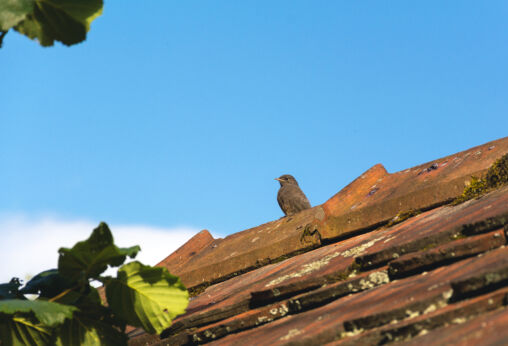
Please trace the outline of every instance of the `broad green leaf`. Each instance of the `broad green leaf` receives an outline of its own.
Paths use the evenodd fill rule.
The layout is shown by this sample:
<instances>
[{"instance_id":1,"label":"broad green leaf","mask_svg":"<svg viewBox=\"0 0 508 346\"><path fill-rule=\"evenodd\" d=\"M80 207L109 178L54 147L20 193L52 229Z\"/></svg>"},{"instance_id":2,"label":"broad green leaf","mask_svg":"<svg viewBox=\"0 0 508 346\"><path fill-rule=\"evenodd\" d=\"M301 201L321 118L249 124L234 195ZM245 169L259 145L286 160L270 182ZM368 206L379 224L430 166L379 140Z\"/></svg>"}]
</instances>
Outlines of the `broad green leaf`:
<instances>
[{"instance_id":1,"label":"broad green leaf","mask_svg":"<svg viewBox=\"0 0 508 346\"><path fill-rule=\"evenodd\" d=\"M177 276L171 275L166 268L146 266L136 261L123 266L118 270L117 278L109 281L106 285L106 294L108 303L111 309L129 324L134 326L143 327L148 333L160 333L171 325L171 321L177 316L185 312L188 302L188 292Z\"/></svg>"},{"instance_id":2,"label":"broad green leaf","mask_svg":"<svg viewBox=\"0 0 508 346\"><path fill-rule=\"evenodd\" d=\"M73 18L60 9L44 2L37 1L34 7L33 13L28 15L27 18L15 27L17 31L33 39L37 39L42 46L52 46L55 40L59 41L67 45L75 44L85 40L87 29L85 24L78 21Z\"/></svg>"},{"instance_id":3,"label":"broad green leaf","mask_svg":"<svg viewBox=\"0 0 508 346\"><path fill-rule=\"evenodd\" d=\"M140 250L139 246L135 246L128 248L119 248L113 244L113 237L108 227L105 223L101 223L92 233L92 235L86 241L78 242L72 249L64 248L59 249L60 256L58 266L59 273L72 281L77 281L84 282L91 278L96 278L110 266L120 266L125 260L126 256L134 258Z\"/></svg>"},{"instance_id":4,"label":"broad green leaf","mask_svg":"<svg viewBox=\"0 0 508 346\"><path fill-rule=\"evenodd\" d=\"M55 337L54 344L63 346L72 345L110 345L114 346L127 344L128 339L122 328L115 327L116 321L112 318L110 314L102 312L107 310L103 307L102 311L97 310L84 313L75 313L73 320L68 320L60 327L55 332Z\"/></svg>"},{"instance_id":5,"label":"broad green leaf","mask_svg":"<svg viewBox=\"0 0 508 346\"><path fill-rule=\"evenodd\" d=\"M6 31L16 25L24 19L27 15L33 11L34 0L0 0L0 31Z\"/></svg>"},{"instance_id":6,"label":"broad green leaf","mask_svg":"<svg viewBox=\"0 0 508 346\"><path fill-rule=\"evenodd\" d=\"M32 39L37 39L42 46L49 46L53 45L55 40L59 41L66 45L71 45L81 42L86 39L86 34L90 28L90 23L102 13L103 0L30 0L34 2L33 11L26 14L24 19L14 27L17 31L27 36Z\"/></svg>"},{"instance_id":7,"label":"broad green leaf","mask_svg":"<svg viewBox=\"0 0 508 346\"><path fill-rule=\"evenodd\" d=\"M102 14L103 0L35 0L38 2L44 2L55 8L59 9L77 21L82 23L86 23L87 27L86 28L88 32L89 28L89 24L96 18Z\"/></svg>"},{"instance_id":8,"label":"broad green leaf","mask_svg":"<svg viewBox=\"0 0 508 346\"><path fill-rule=\"evenodd\" d=\"M97 289L91 286L86 282L80 285L73 284L59 273L57 269L52 269L40 273L31 279L20 292L24 294L39 294L39 298L45 298L58 303L63 304L79 306L84 305L95 304L102 305L101 300ZM64 295L60 293L65 292Z\"/></svg>"},{"instance_id":9,"label":"broad green leaf","mask_svg":"<svg viewBox=\"0 0 508 346\"><path fill-rule=\"evenodd\" d=\"M9 299L0 301L0 314L13 315L20 313L33 313L36 319L46 326L51 327L62 324L66 318L72 318L74 312L79 310L76 307L47 301L38 300L30 301L32 300Z\"/></svg>"},{"instance_id":10,"label":"broad green leaf","mask_svg":"<svg viewBox=\"0 0 508 346\"><path fill-rule=\"evenodd\" d=\"M4 284L0 284L0 300L5 299L23 298L23 295L19 292L18 288L22 285L21 284L18 278L12 278L10 282Z\"/></svg>"},{"instance_id":11,"label":"broad green leaf","mask_svg":"<svg viewBox=\"0 0 508 346\"><path fill-rule=\"evenodd\" d=\"M99 294L97 289L89 285L82 287L78 290L74 290L66 291L64 295L60 295L56 300L51 300L63 304L72 305L76 306L81 309L84 306L94 305L101 306L102 302Z\"/></svg>"},{"instance_id":12,"label":"broad green leaf","mask_svg":"<svg viewBox=\"0 0 508 346\"><path fill-rule=\"evenodd\" d=\"M50 298L54 297L63 291L72 287L72 283L64 277L60 275L57 269L51 269L42 272L38 274L29 281L20 291L21 293L26 294L39 294L41 297Z\"/></svg>"},{"instance_id":13,"label":"broad green leaf","mask_svg":"<svg viewBox=\"0 0 508 346\"><path fill-rule=\"evenodd\" d=\"M38 346L47 345L51 345L50 341L52 329L39 323L32 318L20 316L6 315L0 313L0 345L7 345L22 346L31 345Z\"/></svg>"}]
</instances>

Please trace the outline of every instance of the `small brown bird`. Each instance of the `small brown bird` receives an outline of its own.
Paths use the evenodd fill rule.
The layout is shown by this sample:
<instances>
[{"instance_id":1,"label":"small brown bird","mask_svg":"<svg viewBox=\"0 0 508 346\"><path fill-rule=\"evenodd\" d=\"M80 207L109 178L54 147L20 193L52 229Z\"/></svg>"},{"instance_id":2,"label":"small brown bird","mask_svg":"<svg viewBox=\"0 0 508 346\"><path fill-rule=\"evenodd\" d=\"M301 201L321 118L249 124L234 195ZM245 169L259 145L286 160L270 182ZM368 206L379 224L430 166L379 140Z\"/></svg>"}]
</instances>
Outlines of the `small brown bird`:
<instances>
[{"instance_id":1,"label":"small brown bird","mask_svg":"<svg viewBox=\"0 0 508 346\"><path fill-rule=\"evenodd\" d=\"M286 174L274 179L279 181L281 186L278 192L277 196L277 200L282 211L288 216L295 214L305 209L311 208L310 203L305 195L300 188L296 180L293 176Z\"/></svg>"}]
</instances>

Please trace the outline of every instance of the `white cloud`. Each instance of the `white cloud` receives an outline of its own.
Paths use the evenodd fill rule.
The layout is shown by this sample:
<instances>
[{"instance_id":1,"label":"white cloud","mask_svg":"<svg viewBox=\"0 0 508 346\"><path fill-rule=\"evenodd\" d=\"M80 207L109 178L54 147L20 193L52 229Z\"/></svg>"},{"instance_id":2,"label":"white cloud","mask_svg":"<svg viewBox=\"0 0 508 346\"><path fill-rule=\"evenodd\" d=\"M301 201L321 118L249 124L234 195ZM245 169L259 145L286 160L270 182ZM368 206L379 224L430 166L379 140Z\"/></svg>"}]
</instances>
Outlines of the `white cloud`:
<instances>
[{"instance_id":1,"label":"white cloud","mask_svg":"<svg viewBox=\"0 0 508 346\"><path fill-rule=\"evenodd\" d=\"M19 277L23 280L44 270L57 267L59 247L71 247L78 241L87 239L98 223L87 220L64 220L60 218L51 216L31 217L24 215L0 215L0 284L9 281L11 277ZM201 230L188 227L160 228L143 225L122 225L108 224L114 236L116 246L127 247L140 244L141 250L135 259L145 264L154 265L166 257Z\"/></svg>"}]
</instances>

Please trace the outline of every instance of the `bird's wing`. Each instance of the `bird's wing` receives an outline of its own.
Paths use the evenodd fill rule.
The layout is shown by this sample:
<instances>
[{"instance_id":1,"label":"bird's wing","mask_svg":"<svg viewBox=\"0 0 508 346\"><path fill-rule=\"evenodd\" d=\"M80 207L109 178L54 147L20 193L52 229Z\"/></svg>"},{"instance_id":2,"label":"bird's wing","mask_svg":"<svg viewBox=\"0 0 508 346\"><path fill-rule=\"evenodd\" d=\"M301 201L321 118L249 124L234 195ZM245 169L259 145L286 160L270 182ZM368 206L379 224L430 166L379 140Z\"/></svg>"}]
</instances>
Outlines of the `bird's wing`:
<instances>
[{"instance_id":1,"label":"bird's wing","mask_svg":"<svg viewBox=\"0 0 508 346\"><path fill-rule=\"evenodd\" d=\"M298 186L291 187L292 193L294 206L299 210L301 210L311 208L310 202L309 201L305 195Z\"/></svg>"},{"instance_id":2,"label":"bird's wing","mask_svg":"<svg viewBox=\"0 0 508 346\"><path fill-rule=\"evenodd\" d=\"M280 207L284 212L286 208L285 204L285 201L283 196L283 192L282 187L278 192L277 197L277 201Z\"/></svg>"}]
</instances>

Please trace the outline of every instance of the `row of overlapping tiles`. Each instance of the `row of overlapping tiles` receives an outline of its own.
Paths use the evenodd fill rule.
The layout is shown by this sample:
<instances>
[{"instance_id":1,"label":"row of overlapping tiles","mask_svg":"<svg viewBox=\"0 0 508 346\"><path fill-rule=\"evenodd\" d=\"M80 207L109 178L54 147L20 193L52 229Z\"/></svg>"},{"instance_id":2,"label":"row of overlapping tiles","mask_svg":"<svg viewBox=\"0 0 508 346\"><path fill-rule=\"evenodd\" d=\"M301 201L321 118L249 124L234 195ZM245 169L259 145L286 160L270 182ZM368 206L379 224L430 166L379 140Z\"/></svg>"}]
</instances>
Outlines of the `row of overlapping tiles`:
<instances>
[{"instance_id":1,"label":"row of overlapping tiles","mask_svg":"<svg viewBox=\"0 0 508 346\"><path fill-rule=\"evenodd\" d=\"M191 301L187 314L177 319L172 327L163 336L169 337L165 342L176 344L211 341L218 338L217 343L232 343L254 341L258 344L281 343L305 340L315 342L324 342L357 330L367 329L394 320L406 318L408 313L420 314L424 311L445 305L460 296L460 283L475 278L481 281L487 275L503 280L502 274L508 267L508 253L502 247L487 254L434 270L425 275L413 275L451 261L504 246L506 239L501 229L508 219L508 188L503 188L485 197L456 206L443 206L421 214L391 228L382 228L290 258L282 262L266 266L210 287L203 293ZM404 279L390 281L388 274L393 278L400 277ZM378 289L361 292L380 284ZM258 328L240 332L253 326Z\"/></svg>"},{"instance_id":2,"label":"row of overlapping tiles","mask_svg":"<svg viewBox=\"0 0 508 346\"><path fill-rule=\"evenodd\" d=\"M508 136L471 149L393 174L388 174L382 165L376 165L339 192L325 203L291 217L271 222L231 235L224 239L213 239L207 231L202 232L158 265L164 265L173 273L179 276L192 292L196 287L204 287L227 279L233 276L320 246L325 242L335 241L339 237L348 236L360 230L373 229L402 212L415 209L429 209L448 201L462 192L465 183L474 175L482 174L498 158L508 152Z\"/></svg>"},{"instance_id":3,"label":"row of overlapping tiles","mask_svg":"<svg viewBox=\"0 0 508 346\"><path fill-rule=\"evenodd\" d=\"M323 247L323 240L329 242L362 229L372 229L402 211L421 208L432 208L447 201L461 192L465 182L474 174L481 174L499 157L508 151L508 137L475 148L394 174L388 174L381 165L376 165L324 204L290 218L285 218L237 233L224 239L213 239L207 231L202 232L161 263L180 276L190 288L204 284L209 285L222 280L227 281L213 285L191 302L187 314L179 318L165 334L176 343L209 341L230 333L268 322L330 301L343 294L359 291L388 281L387 270L393 278L406 276L442 261L450 261L451 252L457 257L487 250L504 242L504 236L490 239L490 235L476 236L466 240L454 240L452 250L435 248L432 256L415 255L415 251L447 243L455 236L463 237L464 230L458 230L462 225L501 215L506 201L496 202L495 197L489 197L489 202L483 206L485 199L454 207L445 206L414 217L399 225L389 228L382 228ZM276 264L266 265L271 261L309 251ZM358 276L342 281L355 269L360 269ZM293 300L299 293L307 298ZM286 341L291 342L291 335L284 335ZM241 276L234 275L253 270ZM324 283L329 288L320 288Z\"/></svg>"}]
</instances>

